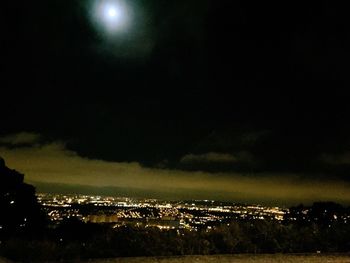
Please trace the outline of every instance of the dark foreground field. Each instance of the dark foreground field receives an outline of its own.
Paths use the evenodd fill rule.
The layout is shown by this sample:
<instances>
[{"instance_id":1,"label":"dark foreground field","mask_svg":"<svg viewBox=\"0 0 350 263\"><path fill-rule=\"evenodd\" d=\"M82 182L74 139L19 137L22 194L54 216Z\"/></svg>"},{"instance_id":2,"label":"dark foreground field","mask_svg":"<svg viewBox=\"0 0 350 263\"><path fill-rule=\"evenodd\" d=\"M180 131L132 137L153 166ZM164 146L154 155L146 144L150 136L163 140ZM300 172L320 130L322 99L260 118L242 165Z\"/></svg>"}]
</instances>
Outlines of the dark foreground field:
<instances>
[{"instance_id":1,"label":"dark foreground field","mask_svg":"<svg viewBox=\"0 0 350 263\"><path fill-rule=\"evenodd\" d=\"M350 263L350 255L236 255L232 256L196 256L180 257L164 258L161 257L157 258L133 258L115 259L95 261L91 261L88 263L217 263L215 262L224 263L289 263L346 263Z\"/></svg>"},{"instance_id":2,"label":"dark foreground field","mask_svg":"<svg viewBox=\"0 0 350 263\"><path fill-rule=\"evenodd\" d=\"M292 263L350 263L350 254L344 255L284 255L238 255L204 256L195 256L173 257L149 257L127 258L110 259L100 260L96 260L88 261L88 263L217 263L215 262L224 263ZM3 258L0 258L0 263L14 263ZM67 263L74 263L74 261L67 261Z\"/></svg>"}]
</instances>

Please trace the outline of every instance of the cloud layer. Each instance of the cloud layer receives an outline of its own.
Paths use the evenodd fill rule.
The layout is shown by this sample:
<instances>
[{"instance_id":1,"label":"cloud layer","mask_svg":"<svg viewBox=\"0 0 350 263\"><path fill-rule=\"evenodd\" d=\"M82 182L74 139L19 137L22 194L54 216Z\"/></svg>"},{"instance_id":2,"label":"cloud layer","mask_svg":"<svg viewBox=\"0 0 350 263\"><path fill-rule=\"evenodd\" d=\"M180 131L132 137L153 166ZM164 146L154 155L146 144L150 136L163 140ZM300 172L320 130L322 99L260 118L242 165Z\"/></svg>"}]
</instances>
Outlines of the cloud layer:
<instances>
[{"instance_id":1,"label":"cloud layer","mask_svg":"<svg viewBox=\"0 0 350 263\"><path fill-rule=\"evenodd\" d=\"M45 183L73 185L81 185L93 187L114 187L136 189L152 192L156 195L160 192L169 192L168 198L174 198L178 194L186 192L186 197L209 199L219 198L225 200L251 202L255 201L288 204L302 202L308 202L324 200L331 200L346 203L350 203L349 183L334 181L321 181L292 174L265 174L247 175L236 173L210 173L198 171L184 171L150 168L146 168L137 163L108 162L101 160L82 158L75 152L67 149L63 143L53 142L45 144L16 148L0 147L0 155L5 159L8 166L24 173L27 181L37 183ZM213 161L234 161L234 156L213 153L201 156L189 156L190 159L209 159ZM8 138L20 138L19 134L4 138L9 142ZM33 134L32 138L36 138Z\"/></svg>"},{"instance_id":2,"label":"cloud layer","mask_svg":"<svg viewBox=\"0 0 350 263\"><path fill-rule=\"evenodd\" d=\"M38 143L41 137L40 135L35 133L21 132L22 133L13 134L0 138L0 144L5 144L14 146L30 144L33 144Z\"/></svg>"},{"instance_id":3,"label":"cloud layer","mask_svg":"<svg viewBox=\"0 0 350 263\"><path fill-rule=\"evenodd\" d=\"M236 160L238 159L234 156L230 154L221 153L209 152L209 153L194 155L196 154L189 154L184 156L180 161L182 163L194 163L198 162L221 163L230 163L238 161Z\"/></svg>"}]
</instances>

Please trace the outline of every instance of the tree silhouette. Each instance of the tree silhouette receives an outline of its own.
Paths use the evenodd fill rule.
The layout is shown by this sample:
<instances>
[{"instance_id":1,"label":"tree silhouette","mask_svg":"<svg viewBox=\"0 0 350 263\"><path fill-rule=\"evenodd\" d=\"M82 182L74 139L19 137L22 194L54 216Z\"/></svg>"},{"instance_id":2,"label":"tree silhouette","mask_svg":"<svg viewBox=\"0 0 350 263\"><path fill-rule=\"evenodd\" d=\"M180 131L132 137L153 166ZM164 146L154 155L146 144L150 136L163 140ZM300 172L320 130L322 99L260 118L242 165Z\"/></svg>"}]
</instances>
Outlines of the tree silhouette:
<instances>
[{"instance_id":1,"label":"tree silhouette","mask_svg":"<svg viewBox=\"0 0 350 263\"><path fill-rule=\"evenodd\" d=\"M24 175L7 167L4 160L0 156L0 234L0 238L4 238L12 235L16 233L22 233L35 229L44 223L44 217L36 198L35 193L35 188L31 185L24 183Z\"/></svg>"}]
</instances>

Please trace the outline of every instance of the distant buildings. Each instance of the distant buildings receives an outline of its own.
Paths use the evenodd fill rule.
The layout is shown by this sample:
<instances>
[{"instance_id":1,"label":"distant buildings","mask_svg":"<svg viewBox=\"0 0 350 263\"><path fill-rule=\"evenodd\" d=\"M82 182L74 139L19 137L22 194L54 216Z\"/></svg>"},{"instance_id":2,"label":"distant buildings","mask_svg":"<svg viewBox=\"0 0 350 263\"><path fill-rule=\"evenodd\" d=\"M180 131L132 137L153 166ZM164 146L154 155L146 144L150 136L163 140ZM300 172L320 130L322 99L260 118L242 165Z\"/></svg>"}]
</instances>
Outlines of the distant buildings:
<instances>
[{"instance_id":1,"label":"distant buildings","mask_svg":"<svg viewBox=\"0 0 350 263\"><path fill-rule=\"evenodd\" d=\"M259 205L242 205L204 200L188 201L165 201L153 199L137 199L118 197L110 197L79 195L39 194L38 199L53 222L58 223L67 218L75 217L87 223L108 224L118 227L125 225L132 225L138 227L157 227L161 229L187 229L191 230L206 229L213 229L218 225L229 222L233 220L265 220L265 219L282 221L289 210L276 207L267 207Z\"/></svg>"}]
</instances>

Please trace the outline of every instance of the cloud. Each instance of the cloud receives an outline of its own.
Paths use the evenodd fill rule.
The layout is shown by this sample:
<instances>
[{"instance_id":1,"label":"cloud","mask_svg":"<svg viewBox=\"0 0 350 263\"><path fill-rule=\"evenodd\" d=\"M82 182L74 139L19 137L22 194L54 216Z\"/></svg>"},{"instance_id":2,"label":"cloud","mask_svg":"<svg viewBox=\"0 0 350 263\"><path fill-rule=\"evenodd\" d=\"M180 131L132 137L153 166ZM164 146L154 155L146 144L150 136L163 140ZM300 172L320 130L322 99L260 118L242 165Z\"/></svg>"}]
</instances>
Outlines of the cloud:
<instances>
[{"instance_id":1,"label":"cloud","mask_svg":"<svg viewBox=\"0 0 350 263\"><path fill-rule=\"evenodd\" d=\"M250 152L246 151L240 151L232 154L226 153L211 152L200 154L188 154L182 157L179 162L177 167L180 169L190 171L199 171L197 170L205 171L213 173L222 172L236 172L251 171L256 168L258 163Z\"/></svg>"},{"instance_id":2,"label":"cloud","mask_svg":"<svg viewBox=\"0 0 350 263\"><path fill-rule=\"evenodd\" d=\"M219 152L234 153L238 151L252 151L252 149L256 149L260 144L265 143L273 136L272 131L266 130L253 131L235 127L231 127L224 130L216 130L203 139L197 143L196 148L197 151L206 152L214 151L215 152Z\"/></svg>"},{"instance_id":3,"label":"cloud","mask_svg":"<svg viewBox=\"0 0 350 263\"><path fill-rule=\"evenodd\" d=\"M247 146L253 146L271 134L271 131L267 130L261 130L263 131L251 132L247 132L242 134L240 140L241 144Z\"/></svg>"},{"instance_id":4,"label":"cloud","mask_svg":"<svg viewBox=\"0 0 350 263\"><path fill-rule=\"evenodd\" d=\"M41 137L39 134L26 132L23 132L19 133L8 135L4 137L0 138L0 144L6 144L14 146L23 145L31 145L36 143L39 142L39 141Z\"/></svg>"},{"instance_id":5,"label":"cloud","mask_svg":"<svg viewBox=\"0 0 350 263\"><path fill-rule=\"evenodd\" d=\"M142 167L139 163L135 162L128 163L124 162L108 162L101 160L83 158L75 152L68 149L63 143L55 142L47 144L14 148L0 147L0 155L5 159L8 166L25 174L25 181L40 184L46 183L50 184L83 185L89 187L113 187L131 189L138 189L156 195L160 192L168 194L168 199L185 193L186 198L220 199L241 202L264 202L288 204L295 204L301 202L324 201L328 200L346 203L350 203L350 183L335 181L322 181L314 179L303 179L294 174L260 174L249 176L237 173L210 173L197 171L193 172ZM235 161L234 157L230 155L210 153L201 157L213 161Z\"/></svg>"},{"instance_id":6,"label":"cloud","mask_svg":"<svg viewBox=\"0 0 350 263\"><path fill-rule=\"evenodd\" d=\"M188 154L181 158L180 162L183 163L228 163L237 162L237 158L230 154L224 153L208 152L210 153L201 154L195 155L197 154Z\"/></svg>"},{"instance_id":7,"label":"cloud","mask_svg":"<svg viewBox=\"0 0 350 263\"><path fill-rule=\"evenodd\" d=\"M346 153L336 154L322 154L320 159L327 164L336 165L350 165L350 152L344 152Z\"/></svg>"}]
</instances>

